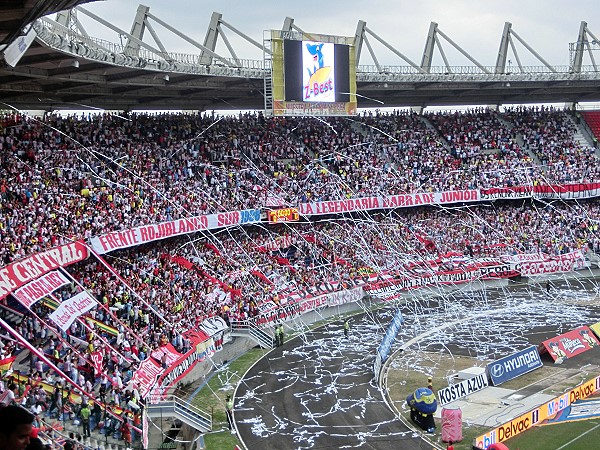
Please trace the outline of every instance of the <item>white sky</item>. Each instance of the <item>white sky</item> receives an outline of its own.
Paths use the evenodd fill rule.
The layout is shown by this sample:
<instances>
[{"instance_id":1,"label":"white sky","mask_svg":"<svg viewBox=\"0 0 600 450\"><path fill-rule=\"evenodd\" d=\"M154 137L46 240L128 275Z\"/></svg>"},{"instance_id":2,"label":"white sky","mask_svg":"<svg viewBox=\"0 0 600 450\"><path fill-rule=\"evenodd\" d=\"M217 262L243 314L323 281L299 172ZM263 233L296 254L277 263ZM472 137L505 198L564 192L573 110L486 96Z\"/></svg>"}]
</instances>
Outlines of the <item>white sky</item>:
<instances>
[{"instance_id":1,"label":"white sky","mask_svg":"<svg viewBox=\"0 0 600 450\"><path fill-rule=\"evenodd\" d=\"M261 43L264 29L280 29L286 16L294 18L296 25L308 32L354 36L358 20L365 20L368 27L413 61L420 64L428 29L432 21L439 23L439 28L483 65L495 65L500 40L505 21L511 22L515 31L546 60L553 65L569 65L569 43L576 41L581 21L586 21L590 30L600 38L600 1L580 0L573 2L562 0L409 0L324 0L287 1L282 0L145 0L142 3L150 7L150 12L202 44L213 10L222 13L224 20ZM83 6L126 31L130 31L138 4L136 0L106 0ZM155 28L169 52L198 53L197 49L155 23ZM240 58L262 59L262 51L236 38L233 32L225 31ZM86 16L79 16L91 35L119 43L119 37L114 31L94 25ZM406 65L406 63L371 38L379 63L389 65ZM473 65L443 41L443 46L452 66ZM517 50L523 65L542 65L523 47L517 43ZM364 46L360 64L373 64L367 50ZM217 49L222 56L230 57L222 41ZM443 65L437 50L433 65ZM150 34L146 33L145 41L153 44ZM516 64L514 56L508 55L512 62ZM597 60L600 62L600 45Z\"/></svg>"}]
</instances>

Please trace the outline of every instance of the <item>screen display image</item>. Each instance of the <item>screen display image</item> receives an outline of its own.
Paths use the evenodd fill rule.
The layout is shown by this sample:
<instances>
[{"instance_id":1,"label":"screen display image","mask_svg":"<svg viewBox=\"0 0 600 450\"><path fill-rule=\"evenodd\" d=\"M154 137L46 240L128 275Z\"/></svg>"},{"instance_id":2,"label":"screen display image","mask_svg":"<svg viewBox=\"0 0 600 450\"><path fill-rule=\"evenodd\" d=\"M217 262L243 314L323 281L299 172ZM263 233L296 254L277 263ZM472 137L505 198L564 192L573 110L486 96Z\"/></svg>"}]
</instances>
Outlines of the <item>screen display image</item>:
<instances>
[{"instance_id":1,"label":"screen display image","mask_svg":"<svg viewBox=\"0 0 600 450\"><path fill-rule=\"evenodd\" d=\"M335 102L335 51L333 43L329 43L306 41L302 41L302 48L303 86L303 101L310 102Z\"/></svg>"},{"instance_id":2,"label":"screen display image","mask_svg":"<svg viewBox=\"0 0 600 450\"><path fill-rule=\"evenodd\" d=\"M266 114L297 116L301 115L322 116L348 116L357 114L356 87L356 53L353 44L354 38L337 36L300 33L289 34L273 30L271 34L272 55L265 62L272 65L270 85L266 83L265 92L271 93L271 97L265 96L265 110Z\"/></svg>"}]
</instances>

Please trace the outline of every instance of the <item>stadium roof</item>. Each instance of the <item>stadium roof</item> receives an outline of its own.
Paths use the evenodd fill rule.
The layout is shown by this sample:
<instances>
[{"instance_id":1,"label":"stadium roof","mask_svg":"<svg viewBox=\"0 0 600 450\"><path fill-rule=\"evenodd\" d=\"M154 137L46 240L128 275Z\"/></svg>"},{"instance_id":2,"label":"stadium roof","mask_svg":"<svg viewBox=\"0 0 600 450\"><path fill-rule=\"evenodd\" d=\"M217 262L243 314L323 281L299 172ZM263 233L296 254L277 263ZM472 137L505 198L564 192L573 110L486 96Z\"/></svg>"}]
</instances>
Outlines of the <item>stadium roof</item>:
<instances>
[{"instance_id":1,"label":"stadium roof","mask_svg":"<svg viewBox=\"0 0 600 450\"><path fill-rule=\"evenodd\" d=\"M43 16L60 11L70 9L80 4L87 3L96 0L0 0L0 49L4 46L12 42L22 31L27 25Z\"/></svg>"},{"instance_id":2,"label":"stadium roof","mask_svg":"<svg viewBox=\"0 0 600 450\"><path fill-rule=\"evenodd\" d=\"M148 8L140 4L130 32L121 29L81 7L36 20L30 30L13 43L12 56L3 55L6 63L0 69L0 102L22 109L74 109L99 108L112 110L157 109L208 110L213 109L262 109L264 105L264 61L239 59L223 32L227 28L257 47L262 45L223 20L220 14L214 13L203 43L199 43L150 13ZM506 23L495 67L483 67L432 23L421 65L409 60L366 26L365 22L359 20L355 38L358 54L370 52L375 65L357 67L357 93L360 107L389 107L412 106L600 101L600 72L596 65L592 48L598 41L582 21L578 41L574 45L570 67L554 67L542 58ZM127 42L118 44L89 36L76 15L83 14L118 33ZM198 54L168 53L152 23L172 32L198 49ZM22 6L8 11L15 21L0 21L3 30L16 26L22 30L24 24L54 9ZM405 62L403 66L380 66L369 40L381 42ZM505 65L510 51L515 54L520 43L539 60L539 67L523 67L516 56L517 66ZM464 54L473 63L468 66L449 66L441 46L442 40ZM216 54L215 46L220 37L230 50L231 58ZM433 53L437 48L447 64L442 67L431 67ZM302 32L289 17L285 19L283 31ZM85 2L75 0L59 2L40 2L61 7ZM584 65L584 57L589 54L591 65ZM6 42L13 31L8 30L4 36ZM25 6L33 2L20 2Z\"/></svg>"}]
</instances>

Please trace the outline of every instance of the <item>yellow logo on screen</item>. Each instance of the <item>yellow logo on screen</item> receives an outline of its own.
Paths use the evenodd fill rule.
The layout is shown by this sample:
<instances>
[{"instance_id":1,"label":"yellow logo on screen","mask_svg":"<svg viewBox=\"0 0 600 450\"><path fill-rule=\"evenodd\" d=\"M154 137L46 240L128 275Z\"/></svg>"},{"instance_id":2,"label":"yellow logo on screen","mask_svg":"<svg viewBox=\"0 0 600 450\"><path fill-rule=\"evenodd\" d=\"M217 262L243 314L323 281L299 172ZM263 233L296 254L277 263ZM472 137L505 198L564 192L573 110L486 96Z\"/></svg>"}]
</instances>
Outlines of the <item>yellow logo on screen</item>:
<instances>
[{"instance_id":1,"label":"yellow logo on screen","mask_svg":"<svg viewBox=\"0 0 600 450\"><path fill-rule=\"evenodd\" d=\"M305 87L305 100L311 98L318 99L318 97L323 95L333 90L333 81L330 75L332 67L322 67L315 71L311 76L308 83Z\"/></svg>"}]
</instances>

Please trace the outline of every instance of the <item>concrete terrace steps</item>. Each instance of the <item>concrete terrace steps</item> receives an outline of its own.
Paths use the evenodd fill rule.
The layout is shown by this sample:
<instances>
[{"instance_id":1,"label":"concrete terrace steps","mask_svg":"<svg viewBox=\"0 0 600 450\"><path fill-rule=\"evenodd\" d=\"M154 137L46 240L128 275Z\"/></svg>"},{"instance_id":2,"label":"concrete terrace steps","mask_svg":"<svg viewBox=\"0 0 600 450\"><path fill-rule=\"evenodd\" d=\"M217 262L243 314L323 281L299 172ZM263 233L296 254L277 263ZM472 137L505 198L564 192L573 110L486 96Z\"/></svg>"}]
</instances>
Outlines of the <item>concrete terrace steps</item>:
<instances>
[{"instance_id":1,"label":"concrete terrace steps","mask_svg":"<svg viewBox=\"0 0 600 450\"><path fill-rule=\"evenodd\" d=\"M529 157L534 161L535 166L541 167L542 165L541 161L537 155L533 151L528 148L525 148L525 142L522 134L515 133L515 140L518 145L522 151L526 152ZM504 118L500 112L496 112L496 117L503 125L512 130L514 128L514 124Z\"/></svg>"},{"instance_id":2,"label":"concrete terrace steps","mask_svg":"<svg viewBox=\"0 0 600 450\"><path fill-rule=\"evenodd\" d=\"M123 440L116 439L112 436L107 436L101 433L96 429L91 431L91 437L82 438L82 443L88 448L104 450L126 450L133 446L127 445ZM70 439L68 434L73 433L76 437L77 434L82 435L83 429L81 425L74 425L71 420L62 421L57 419L49 419L47 418L43 421L48 425L62 425L63 429L59 434L66 439Z\"/></svg>"},{"instance_id":3,"label":"concrete terrace steps","mask_svg":"<svg viewBox=\"0 0 600 450\"><path fill-rule=\"evenodd\" d=\"M199 409L182 399L174 395L170 395L163 399L150 400L146 407L146 411L149 418L175 418L197 430L203 433L212 431L212 419L211 415Z\"/></svg>"},{"instance_id":4,"label":"concrete terrace steps","mask_svg":"<svg viewBox=\"0 0 600 450\"><path fill-rule=\"evenodd\" d=\"M445 149L450 153L451 149L450 145L445 138L441 134L440 130L437 129L424 115L420 115L419 117L422 123L425 124L426 128L432 132L436 136L438 141L441 142Z\"/></svg>"}]
</instances>

